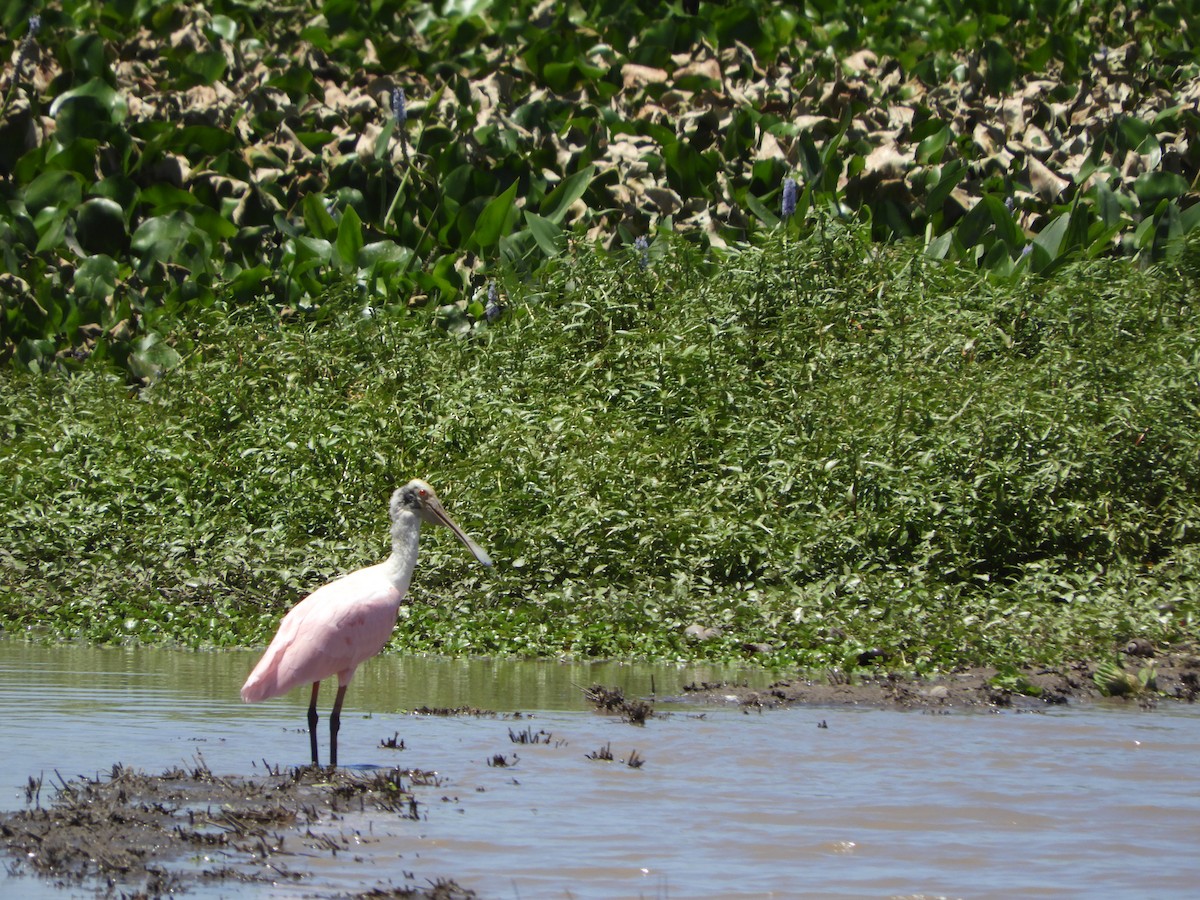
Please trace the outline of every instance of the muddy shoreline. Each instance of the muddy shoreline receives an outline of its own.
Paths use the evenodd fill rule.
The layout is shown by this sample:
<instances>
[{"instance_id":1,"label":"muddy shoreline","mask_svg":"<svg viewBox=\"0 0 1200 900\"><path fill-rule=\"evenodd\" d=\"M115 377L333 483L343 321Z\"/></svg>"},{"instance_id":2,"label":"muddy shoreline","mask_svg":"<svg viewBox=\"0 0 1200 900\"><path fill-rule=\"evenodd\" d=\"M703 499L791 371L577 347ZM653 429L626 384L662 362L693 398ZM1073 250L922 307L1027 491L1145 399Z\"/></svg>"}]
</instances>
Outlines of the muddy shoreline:
<instances>
[{"instance_id":1,"label":"muddy shoreline","mask_svg":"<svg viewBox=\"0 0 1200 900\"><path fill-rule=\"evenodd\" d=\"M853 706L901 709L977 709L1036 708L1105 701L1151 707L1161 702L1195 702L1200 696L1200 647L1190 645L1161 650L1141 640L1130 641L1116 659L1108 662L1080 662L1062 666L1025 668L1002 671L989 667L973 667L934 677L919 677L897 673L863 674L826 673L822 676L781 680L761 690L733 684L694 683L683 687L684 695L691 701L713 703L736 702L747 708L785 708L795 706Z\"/></svg>"},{"instance_id":2,"label":"muddy shoreline","mask_svg":"<svg viewBox=\"0 0 1200 900\"><path fill-rule=\"evenodd\" d=\"M180 894L203 884L290 884L315 897L360 898L410 897L455 900L477 896L450 879L412 879L403 884L377 883L355 894L323 889L314 880L314 857L349 858L354 864L373 831L394 832L423 819L425 804L444 801L438 774L401 768L326 769L257 767L254 775L223 776L212 772L198 756L193 764L150 775L115 763L105 775L72 779L29 777L25 810L0 813L0 841L8 873L94 889L98 896L145 898ZM691 683L662 697L626 697L620 687L591 686L583 694L599 715L615 716L635 726L676 711L735 704L747 713L798 707L846 706L939 712L1040 709L1104 701L1144 710L1163 704L1195 701L1200 694L1200 656L1195 645L1162 650L1134 641L1114 661L1005 671L979 667L928 679L892 673L841 675L780 680L763 689L728 683ZM495 715L487 711L465 708L421 710L424 715L463 716Z\"/></svg>"},{"instance_id":3,"label":"muddy shoreline","mask_svg":"<svg viewBox=\"0 0 1200 900\"><path fill-rule=\"evenodd\" d=\"M190 887L206 883L307 885L312 875L307 861L316 856L354 855L365 839L357 824L420 819L423 801L416 795L424 788L437 788L437 774L390 767L361 771L312 767L270 770L253 776L219 776L198 759L194 765L151 775L116 764L106 775L62 780L48 786L31 777L26 789L27 810L0 814L0 840L9 857L6 864L10 874L46 877L61 885L78 885L95 889L99 897L148 898L186 893ZM374 898L404 897L455 900L476 896L449 879L418 884L379 884L355 894L337 893L323 896Z\"/></svg>"}]
</instances>

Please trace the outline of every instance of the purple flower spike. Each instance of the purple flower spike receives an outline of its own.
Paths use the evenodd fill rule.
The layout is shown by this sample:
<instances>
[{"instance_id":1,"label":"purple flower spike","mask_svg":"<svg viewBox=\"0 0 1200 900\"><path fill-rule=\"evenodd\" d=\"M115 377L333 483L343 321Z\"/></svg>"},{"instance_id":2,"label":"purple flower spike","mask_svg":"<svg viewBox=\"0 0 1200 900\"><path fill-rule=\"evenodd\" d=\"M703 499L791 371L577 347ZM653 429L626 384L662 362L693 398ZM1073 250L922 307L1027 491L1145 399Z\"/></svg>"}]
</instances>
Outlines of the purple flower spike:
<instances>
[{"instance_id":1,"label":"purple flower spike","mask_svg":"<svg viewBox=\"0 0 1200 900\"><path fill-rule=\"evenodd\" d=\"M405 91L401 88L395 88L392 93L392 115L398 126L402 126L406 123L407 117L407 109Z\"/></svg>"},{"instance_id":2,"label":"purple flower spike","mask_svg":"<svg viewBox=\"0 0 1200 900\"><path fill-rule=\"evenodd\" d=\"M797 199L797 182L792 178L789 177L784 180L781 209L782 218L786 219L791 217L794 213L796 209Z\"/></svg>"}]
</instances>

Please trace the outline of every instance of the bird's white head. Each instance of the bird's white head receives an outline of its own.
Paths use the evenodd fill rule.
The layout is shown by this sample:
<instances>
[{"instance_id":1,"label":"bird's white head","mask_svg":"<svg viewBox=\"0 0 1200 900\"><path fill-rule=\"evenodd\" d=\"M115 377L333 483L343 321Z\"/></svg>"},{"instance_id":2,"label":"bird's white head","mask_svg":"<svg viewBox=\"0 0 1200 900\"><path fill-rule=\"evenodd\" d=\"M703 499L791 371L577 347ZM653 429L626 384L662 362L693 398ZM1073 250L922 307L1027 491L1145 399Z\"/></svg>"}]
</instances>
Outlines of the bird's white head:
<instances>
[{"instance_id":1,"label":"bird's white head","mask_svg":"<svg viewBox=\"0 0 1200 900\"><path fill-rule=\"evenodd\" d=\"M448 527L472 553L481 564L491 567L492 563L490 556L461 529L445 510L432 487L426 482L420 479L414 479L394 492L390 504L390 517L395 524L405 513L413 514L421 521Z\"/></svg>"}]
</instances>

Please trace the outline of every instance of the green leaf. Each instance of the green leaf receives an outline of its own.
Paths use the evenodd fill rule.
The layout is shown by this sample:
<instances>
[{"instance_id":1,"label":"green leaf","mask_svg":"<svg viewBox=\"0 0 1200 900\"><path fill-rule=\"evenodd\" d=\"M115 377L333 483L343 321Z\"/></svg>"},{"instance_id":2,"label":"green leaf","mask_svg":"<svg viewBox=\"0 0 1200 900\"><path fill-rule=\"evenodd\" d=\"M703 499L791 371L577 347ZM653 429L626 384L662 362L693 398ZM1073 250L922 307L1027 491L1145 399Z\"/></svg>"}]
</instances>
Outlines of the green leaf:
<instances>
[{"instance_id":1,"label":"green leaf","mask_svg":"<svg viewBox=\"0 0 1200 900\"><path fill-rule=\"evenodd\" d=\"M476 220L469 243L483 251L493 248L511 228L518 182L515 178L508 189L488 202Z\"/></svg>"},{"instance_id":2,"label":"green leaf","mask_svg":"<svg viewBox=\"0 0 1200 900\"><path fill-rule=\"evenodd\" d=\"M916 163L923 165L940 163L946 149L952 138L952 133L949 127L944 126L918 143L915 155Z\"/></svg>"},{"instance_id":3,"label":"green leaf","mask_svg":"<svg viewBox=\"0 0 1200 900\"><path fill-rule=\"evenodd\" d=\"M90 253L107 253L117 256L123 248L127 237L124 212L120 205L111 199L98 197L91 199L80 205L76 212L76 235L82 247Z\"/></svg>"},{"instance_id":4,"label":"green leaf","mask_svg":"<svg viewBox=\"0 0 1200 900\"><path fill-rule=\"evenodd\" d=\"M145 271L146 267L156 262L168 262L173 260L194 232L194 221L187 212L178 211L162 216L157 216L144 220L136 230L131 240L131 250L141 258L140 270Z\"/></svg>"},{"instance_id":5,"label":"green leaf","mask_svg":"<svg viewBox=\"0 0 1200 900\"><path fill-rule=\"evenodd\" d=\"M526 209L524 216L535 241L544 254L549 257L555 256L562 250L562 230L554 221Z\"/></svg>"},{"instance_id":6,"label":"green leaf","mask_svg":"<svg viewBox=\"0 0 1200 900\"><path fill-rule=\"evenodd\" d=\"M596 173L596 165L589 164L566 178L555 187L545 198L541 207L541 216L556 225L561 225L569 207L582 197L590 185Z\"/></svg>"},{"instance_id":7,"label":"green leaf","mask_svg":"<svg viewBox=\"0 0 1200 900\"><path fill-rule=\"evenodd\" d=\"M239 301L245 302L259 296L265 286L269 283L273 273L269 267L260 264L253 267L241 270L228 284L229 289Z\"/></svg>"},{"instance_id":8,"label":"green leaf","mask_svg":"<svg viewBox=\"0 0 1200 900\"><path fill-rule=\"evenodd\" d=\"M939 174L938 183L928 192L926 200L926 213L931 214L939 211L952 191L966 174L967 168L965 163L961 160L953 160L945 165Z\"/></svg>"},{"instance_id":9,"label":"green leaf","mask_svg":"<svg viewBox=\"0 0 1200 900\"><path fill-rule=\"evenodd\" d=\"M1137 178L1134 184L1134 190L1140 201L1146 204L1155 204L1164 199L1174 199L1182 196L1187 193L1189 186L1188 181L1178 174L1162 171L1144 173Z\"/></svg>"},{"instance_id":10,"label":"green leaf","mask_svg":"<svg viewBox=\"0 0 1200 900\"><path fill-rule=\"evenodd\" d=\"M179 365L181 358L177 351L164 342L159 335L151 333L140 338L136 341L128 362L131 371L138 377L152 381L162 373Z\"/></svg>"},{"instance_id":11,"label":"green leaf","mask_svg":"<svg viewBox=\"0 0 1200 900\"><path fill-rule=\"evenodd\" d=\"M226 41L232 43L236 41L239 31L239 25L235 20L225 15L218 14L213 16L211 20L206 27L207 30L220 37Z\"/></svg>"},{"instance_id":12,"label":"green leaf","mask_svg":"<svg viewBox=\"0 0 1200 900\"><path fill-rule=\"evenodd\" d=\"M118 131L117 125L124 119L124 103L107 105L102 100L86 95L80 95L68 99L57 106L55 120L55 140L64 146L69 147L84 140L109 141Z\"/></svg>"},{"instance_id":13,"label":"green leaf","mask_svg":"<svg viewBox=\"0 0 1200 900\"><path fill-rule=\"evenodd\" d=\"M227 59L222 51L208 51L206 52L187 54L183 66L185 72L191 76L192 83L197 84L210 85L221 79L227 66Z\"/></svg>"},{"instance_id":14,"label":"green leaf","mask_svg":"<svg viewBox=\"0 0 1200 900\"><path fill-rule=\"evenodd\" d=\"M1058 260L1063 249L1063 241L1070 223L1070 214L1062 213L1041 231L1032 241L1030 265L1033 272L1045 272Z\"/></svg>"},{"instance_id":15,"label":"green leaf","mask_svg":"<svg viewBox=\"0 0 1200 900\"><path fill-rule=\"evenodd\" d=\"M358 255L364 244L361 219L352 206L347 206L344 211L338 229L336 241L336 247L338 255L344 267L349 268L356 268L358 264Z\"/></svg>"},{"instance_id":16,"label":"green leaf","mask_svg":"<svg viewBox=\"0 0 1200 900\"><path fill-rule=\"evenodd\" d=\"M358 263L361 268L366 268L377 264L388 263L405 264L413 257L413 251L409 248L391 241L379 241L364 245L358 255Z\"/></svg>"},{"instance_id":17,"label":"green leaf","mask_svg":"<svg viewBox=\"0 0 1200 900\"><path fill-rule=\"evenodd\" d=\"M305 196L302 204L304 221L310 231L315 237L327 240L334 236L338 229L337 224L329 213L326 207L326 198L320 194L310 194Z\"/></svg>"},{"instance_id":18,"label":"green leaf","mask_svg":"<svg viewBox=\"0 0 1200 900\"><path fill-rule=\"evenodd\" d=\"M1010 88L1016 76L1016 64L1012 55L1004 46L993 40L988 40L983 47L983 55L986 65L985 85L988 92L997 95L1007 92Z\"/></svg>"},{"instance_id":19,"label":"green leaf","mask_svg":"<svg viewBox=\"0 0 1200 900\"><path fill-rule=\"evenodd\" d=\"M26 207L31 215L46 207L52 206L69 207L78 204L82 195L82 179L76 172L52 170L40 175L31 182L26 189L24 198Z\"/></svg>"},{"instance_id":20,"label":"green leaf","mask_svg":"<svg viewBox=\"0 0 1200 900\"><path fill-rule=\"evenodd\" d=\"M73 282L76 296L94 302L102 302L112 295L117 284L118 265L114 259L101 253L85 259L75 271Z\"/></svg>"}]
</instances>

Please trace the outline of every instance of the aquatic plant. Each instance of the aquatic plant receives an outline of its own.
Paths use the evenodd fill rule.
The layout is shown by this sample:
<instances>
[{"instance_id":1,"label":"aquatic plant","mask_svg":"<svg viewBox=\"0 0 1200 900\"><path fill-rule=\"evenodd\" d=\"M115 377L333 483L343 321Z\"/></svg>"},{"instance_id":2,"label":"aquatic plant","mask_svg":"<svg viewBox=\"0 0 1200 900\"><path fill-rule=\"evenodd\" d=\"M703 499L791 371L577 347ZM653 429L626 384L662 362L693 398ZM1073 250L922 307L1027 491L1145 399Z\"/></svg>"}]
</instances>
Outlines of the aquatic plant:
<instances>
[{"instance_id":1,"label":"aquatic plant","mask_svg":"<svg viewBox=\"0 0 1200 900\"><path fill-rule=\"evenodd\" d=\"M261 16L237 0L157 6L79 1L50 13L37 37L44 77L27 78L34 26L19 35L29 5L10 3L1 13L16 58L0 120L0 166L10 198L0 209L1 355L25 369L72 368L93 353L142 382L179 363L167 335L204 309L267 305L283 316L311 316L350 291L363 307L398 313L416 305L465 307L479 260L531 278L555 264L569 245L619 236L633 214L641 231L688 233L699 245L724 253L764 238L786 208L812 226L852 218L877 241L919 240L931 257L956 261L1001 278L1049 275L1075 259L1119 255L1154 262L1200 222L1194 189L1197 118L1185 102L1200 56L1186 23L1200 14L1197 2L1017 5L988 2L967 23L937 5L882 3L872 16L838 2L804 14L761 0L716 7L710 15L651 14L614 0L589 4L585 12L540 8L531 0L478 10L399 3L322 7L322 28L303 16ZM773 210L768 201L789 172L798 189ZM405 162L398 186L393 147Z\"/></svg>"}]
</instances>

